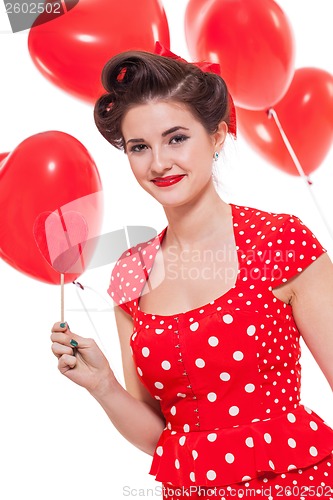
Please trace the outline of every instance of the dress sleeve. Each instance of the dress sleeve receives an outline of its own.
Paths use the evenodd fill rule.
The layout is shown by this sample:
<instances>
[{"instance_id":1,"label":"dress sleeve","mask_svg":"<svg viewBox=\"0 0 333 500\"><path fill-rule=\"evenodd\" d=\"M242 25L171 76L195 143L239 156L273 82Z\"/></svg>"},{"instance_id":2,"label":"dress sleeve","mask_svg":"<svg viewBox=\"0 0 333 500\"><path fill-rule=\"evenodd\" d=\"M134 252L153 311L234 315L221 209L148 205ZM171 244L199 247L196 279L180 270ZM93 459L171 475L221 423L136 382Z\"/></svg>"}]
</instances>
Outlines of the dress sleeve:
<instances>
[{"instance_id":1,"label":"dress sleeve","mask_svg":"<svg viewBox=\"0 0 333 500\"><path fill-rule=\"evenodd\" d=\"M301 272L313 262L321 255L327 251L321 244L313 233L297 216L291 215L286 215L286 219L280 228L277 233L277 238L274 251L272 257L273 257L272 286L275 287L284 283Z\"/></svg>"},{"instance_id":2,"label":"dress sleeve","mask_svg":"<svg viewBox=\"0 0 333 500\"><path fill-rule=\"evenodd\" d=\"M130 248L123 253L116 262L111 274L111 279L107 291L116 304L133 317L136 308L139 300L141 291L148 277L148 272L151 266L151 239L150 241L142 243Z\"/></svg>"},{"instance_id":3,"label":"dress sleeve","mask_svg":"<svg viewBox=\"0 0 333 500\"><path fill-rule=\"evenodd\" d=\"M107 291L110 296L115 302L120 307L131 316L133 316L135 302L138 298L140 290L140 282L142 287L144 272L144 263L141 254L141 247L132 247L124 252L123 252L115 264L111 274L111 278L108 290Z\"/></svg>"},{"instance_id":4,"label":"dress sleeve","mask_svg":"<svg viewBox=\"0 0 333 500\"><path fill-rule=\"evenodd\" d=\"M125 278L128 273L129 258L131 255L131 250L130 250L123 253L116 262L111 274L110 283L107 292L117 305L123 309L127 313L132 316L133 314L133 310L130 299L126 297L125 286L126 288L127 280Z\"/></svg>"}]
</instances>

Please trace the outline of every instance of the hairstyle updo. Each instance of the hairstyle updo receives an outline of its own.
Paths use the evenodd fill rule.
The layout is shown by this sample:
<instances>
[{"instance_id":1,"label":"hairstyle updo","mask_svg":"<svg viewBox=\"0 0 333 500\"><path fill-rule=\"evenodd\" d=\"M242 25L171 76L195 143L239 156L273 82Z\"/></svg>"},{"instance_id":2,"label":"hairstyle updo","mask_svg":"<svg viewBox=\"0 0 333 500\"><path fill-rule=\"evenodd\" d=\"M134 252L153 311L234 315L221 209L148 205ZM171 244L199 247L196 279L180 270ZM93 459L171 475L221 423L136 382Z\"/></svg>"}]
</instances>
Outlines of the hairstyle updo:
<instances>
[{"instance_id":1,"label":"hairstyle updo","mask_svg":"<svg viewBox=\"0 0 333 500\"><path fill-rule=\"evenodd\" d=\"M135 105L144 104L152 100L174 101L185 104L201 123L209 134L216 132L221 121L225 121L230 127L230 104L229 93L225 82L222 77L213 73L204 72L194 64L143 51L125 51L111 58L104 67L102 73L102 83L107 92L98 99L94 108L94 119L98 129L105 139L118 149L126 150L121 128L123 118L126 112Z\"/></svg>"}]
</instances>

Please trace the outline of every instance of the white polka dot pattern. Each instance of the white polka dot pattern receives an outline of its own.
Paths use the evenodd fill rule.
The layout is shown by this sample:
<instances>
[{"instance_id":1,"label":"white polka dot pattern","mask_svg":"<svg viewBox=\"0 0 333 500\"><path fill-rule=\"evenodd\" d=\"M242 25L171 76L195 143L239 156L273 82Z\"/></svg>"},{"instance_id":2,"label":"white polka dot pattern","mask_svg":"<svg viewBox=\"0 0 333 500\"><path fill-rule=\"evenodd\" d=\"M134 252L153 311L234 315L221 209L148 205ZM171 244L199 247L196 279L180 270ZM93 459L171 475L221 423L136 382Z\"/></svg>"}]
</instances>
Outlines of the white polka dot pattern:
<instances>
[{"instance_id":1,"label":"white polka dot pattern","mask_svg":"<svg viewBox=\"0 0 333 500\"><path fill-rule=\"evenodd\" d=\"M187 488L174 488L167 483L163 483L164 489L163 500L188 500L189 496L193 500L210 500L215 497L219 500L226 500L233 498L252 498L264 500L274 500L290 498L296 500L306 500L310 497L332 500L333 496L333 488L332 484L333 470L333 456L332 454L319 462L315 465L301 469L291 465L290 469L285 472L276 472L271 471L255 478L245 475L241 478L241 482L221 485L213 489L210 484ZM191 472L190 477L191 481L196 482L195 472ZM174 491L178 493L174 497ZM215 492L220 495L214 495Z\"/></svg>"},{"instance_id":2,"label":"white polka dot pattern","mask_svg":"<svg viewBox=\"0 0 333 500\"><path fill-rule=\"evenodd\" d=\"M317 414L300 404L300 362L299 334L290 306L277 299L272 293L272 289L303 270L325 251L310 231L297 217L284 214L274 214L231 204L239 267L236 283L227 293L200 307L173 315L150 314L140 310L138 298L145 279L167 228L153 240L129 249L113 270L109 292L116 303L133 316L135 334L131 335L130 343L138 375L153 397L159 401L166 421L166 427L159 440L150 471L159 480L189 486L194 484L207 485L230 484L256 477L266 471L290 471L300 467L305 468L321 460L333 451L333 431Z\"/></svg>"}]
</instances>

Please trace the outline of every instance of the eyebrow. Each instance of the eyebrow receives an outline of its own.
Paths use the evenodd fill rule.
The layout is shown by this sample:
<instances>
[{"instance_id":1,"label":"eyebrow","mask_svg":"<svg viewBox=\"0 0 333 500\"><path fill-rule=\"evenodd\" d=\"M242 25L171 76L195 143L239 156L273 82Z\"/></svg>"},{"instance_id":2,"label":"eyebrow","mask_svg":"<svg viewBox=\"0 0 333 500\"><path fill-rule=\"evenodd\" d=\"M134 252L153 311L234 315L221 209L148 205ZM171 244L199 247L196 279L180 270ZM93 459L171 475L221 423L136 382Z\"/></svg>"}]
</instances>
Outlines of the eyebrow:
<instances>
[{"instance_id":1,"label":"eyebrow","mask_svg":"<svg viewBox=\"0 0 333 500\"><path fill-rule=\"evenodd\" d=\"M166 136L171 134L179 130L189 130L188 128L180 126L175 126L165 131L161 134L163 138L164 137L167 137ZM126 144L133 143L137 143L144 142L146 141L142 138L132 138L134 139L129 139L126 143Z\"/></svg>"},{"instance_id":2,"label":"eyebrow","mask_svg":"<svg viewBox=\"0 0 333 500\"><path fill-rule=\"evenodd\" d=\"M162 133L162 137L164 137L175 132L179 130L189 130L188 128L180 126L176 126L172 128L167 130L166 131Z\"/></svg>"}]
</instances>

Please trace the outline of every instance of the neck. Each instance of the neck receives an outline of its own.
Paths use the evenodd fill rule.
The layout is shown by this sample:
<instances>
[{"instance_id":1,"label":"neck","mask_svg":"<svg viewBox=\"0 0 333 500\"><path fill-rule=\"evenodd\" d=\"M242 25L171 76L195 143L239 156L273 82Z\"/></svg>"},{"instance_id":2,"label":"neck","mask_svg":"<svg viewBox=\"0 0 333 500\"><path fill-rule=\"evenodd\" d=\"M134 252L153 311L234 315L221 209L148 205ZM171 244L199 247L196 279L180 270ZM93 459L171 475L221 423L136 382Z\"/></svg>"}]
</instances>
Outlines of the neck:
<instances>
[{"instance_id":1,"label":"neck","mask_svg":"<svg viewBox=\"0 0 333 500\"><path fill-rule=\"evenodd\" d=\"M230 216L230 205L222 200L216 191L212 182L211 182L208 188L199 196L188 203L177 207L164 207L165 212L168 222L168 227L165 239L168 241L167 245L177 245L181 251L189 247L201 247L212 238L213 234L218 231L222 234L227 221Z\"/></svg>"}]
</instances>

